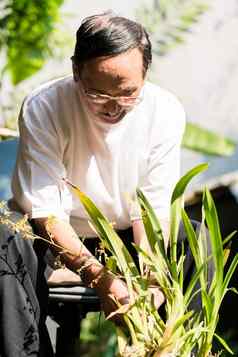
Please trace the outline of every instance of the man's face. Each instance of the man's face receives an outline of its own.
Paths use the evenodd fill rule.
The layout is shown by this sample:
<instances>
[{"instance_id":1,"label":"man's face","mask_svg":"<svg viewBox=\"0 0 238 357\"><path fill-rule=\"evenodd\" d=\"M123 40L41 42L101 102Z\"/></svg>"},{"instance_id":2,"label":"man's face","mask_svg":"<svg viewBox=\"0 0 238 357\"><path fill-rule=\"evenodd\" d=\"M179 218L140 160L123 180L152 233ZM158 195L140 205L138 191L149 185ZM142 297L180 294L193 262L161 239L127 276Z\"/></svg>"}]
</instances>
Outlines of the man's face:
<instances>
[{"instance_id":1,"label":"man's face","mask_svg":"<svg viewBox=\"0 0 238 357\"><path fill-rule=\"evenodd\" d=\"M81 87L84 98L89 111L93 114L96 119L103 122L113 124L118 123L140 100L139 96L144 82L143 73L143 60L141 52L136 48L119 55L108 57L101 57L87 61L79 69L79 73L80 81L78 82Z\"/></svg>"}]
</instances>

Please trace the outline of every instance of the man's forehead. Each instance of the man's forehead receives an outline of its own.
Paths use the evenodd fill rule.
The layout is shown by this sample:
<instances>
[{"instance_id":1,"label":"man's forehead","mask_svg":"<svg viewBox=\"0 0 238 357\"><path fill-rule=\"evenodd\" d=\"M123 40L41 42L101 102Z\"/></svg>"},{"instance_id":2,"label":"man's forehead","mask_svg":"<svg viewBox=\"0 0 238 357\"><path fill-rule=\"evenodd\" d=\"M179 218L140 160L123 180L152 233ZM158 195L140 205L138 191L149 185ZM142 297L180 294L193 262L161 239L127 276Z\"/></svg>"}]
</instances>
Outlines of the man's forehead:
<instances>
[{"instance_id":1,"label":"man's forehead","mask_svg":"<svg viewBox=\"0 0 238 357\"><path fill-rule=\"evenodd\" d=\"M82 68L82 72L84 72L84 77L89 79L94 75L99 75L107 77L113 77L116 81L120 82L124 81L127 77L131 75L142 76L143 72L143 60L141 52L136 48L121 54L113 56L107 57L100 57L90 60L83 64Z\"/></svg>"}]
</instances>

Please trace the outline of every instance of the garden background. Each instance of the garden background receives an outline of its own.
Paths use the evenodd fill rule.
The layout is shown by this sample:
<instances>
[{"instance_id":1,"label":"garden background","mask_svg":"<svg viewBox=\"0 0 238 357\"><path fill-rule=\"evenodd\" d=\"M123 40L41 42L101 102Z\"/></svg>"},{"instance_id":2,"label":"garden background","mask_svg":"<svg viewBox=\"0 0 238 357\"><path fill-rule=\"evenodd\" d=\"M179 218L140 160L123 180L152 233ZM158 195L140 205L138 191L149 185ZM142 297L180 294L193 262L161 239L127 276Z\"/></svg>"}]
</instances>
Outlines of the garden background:
<instances>
[{"instance_id":1,"label":"garden background","mask_svg":"<svg viewBox=\"0 0 238 357\"><path fill-rule=\"evenodd\" d=\"M152 34L154 49L154 58L150 76L151 80L175 93L184 105L188 121L237 141L238 133L238 103L237 99L238 67L237 55L238 51L238 2L234 0L227 2L223 0L162 0L130 0L112 1L107 0L89 1L70 0L60 1L41 1L42 17L38 18L39 28L41 20L46 33L38 47L30 42L22 47L21 40L22 26L27 28L27 22L31 15L30 9L37 5L37 1L7 1L1 0L0 8L0 127L15 130L17 126L17 115L23 97L42 82L70 73L71 69L70 57L73 51L75 33L82 19L86 16L111 9L117 13L142 22ZM195 135L193 144L195 151L183 149L182 156L182 174L198 163L209 162L210 168L195 179L190 187L190 196L194 198L201 190L202 184L207 183L211 188L228 187L234 198L238 198L238 149L229 157L218 157L196 152L196 141L199 137ZM97 322L99 317L91 316L85 322L81 338L85 342L81 345L85 355L93 356L93 345L96 346L95 356L99 356L97 341L101 340L102 356L112 355L115 347L115 338L110 334L112 325ZM12 6L16 6L15 18L8 17ZM234 332L231 328L231 342L235 347ZM26 60L32 59L31 66ZM0 189L5 183L0 181ZM47 15L51 16L50 22L47 19ZM228 214L223 206L224 215ZM24 48L27 52L24 60ZM86 350L90 345L91 351ZM48 11L43 9L48 6ZM27 72L27 68L32 70Z\"/></svg>"}]
</instances>

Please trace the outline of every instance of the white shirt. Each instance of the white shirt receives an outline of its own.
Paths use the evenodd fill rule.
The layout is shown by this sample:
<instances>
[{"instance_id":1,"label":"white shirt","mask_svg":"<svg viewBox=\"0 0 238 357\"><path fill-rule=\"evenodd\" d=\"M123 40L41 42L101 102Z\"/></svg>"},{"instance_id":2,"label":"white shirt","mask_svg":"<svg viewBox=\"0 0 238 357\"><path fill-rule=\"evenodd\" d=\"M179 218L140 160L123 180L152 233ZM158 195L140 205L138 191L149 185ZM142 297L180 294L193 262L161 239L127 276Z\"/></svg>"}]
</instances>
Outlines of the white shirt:
<instances>
[{"instance_id":1,"label":"white shirt","mask_svg":"<svg viewBox=\"0 0 238 357\"><path fill-rule=\"evenodd\" d=\"M78 87L71 76L44 84L27 97L23 104L19 117L20 139L18 156L12 182L13 197L18 206L32 218L46 217L52 215L70 221L77 233L84 236L95 236L88 223L88 217L77 197L72 194L61 178L66 177L90 197L110 221L115 223L115 229L124 229L131 226L131 220L140 219L140 211L135 199L135 192L137 187L141 188L155 210L160 219L168 219L171 195L176 182L179 178L180 146L185 124L185 116L183 108L177 99L170 93L153 84L146 82L143 89L143 101L132 109L119 123L103 125L93 119L85 109L80 97Z\"/></svg>"}]
</instances>

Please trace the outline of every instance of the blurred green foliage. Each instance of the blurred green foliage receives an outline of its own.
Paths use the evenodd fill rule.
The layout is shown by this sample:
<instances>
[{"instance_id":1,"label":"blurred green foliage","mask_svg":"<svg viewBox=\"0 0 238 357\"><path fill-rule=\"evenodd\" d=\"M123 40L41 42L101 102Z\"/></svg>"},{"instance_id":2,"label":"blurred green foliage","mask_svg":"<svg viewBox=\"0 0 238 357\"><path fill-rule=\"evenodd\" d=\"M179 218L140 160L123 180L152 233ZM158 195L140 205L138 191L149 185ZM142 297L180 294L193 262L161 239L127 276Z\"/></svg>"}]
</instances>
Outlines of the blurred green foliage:
<instances>
[{"instance_id":1,"label":"blurred green foliage","mask_svg":"<svg viewBox=\"0 0 238 357\"><path fill-rule=\"evenodd\" d=\"M142 23L150 34L153 45L153 52L157 55L161 56L166 54L176 45L184 42L184 35L189 32L191 32L191 26L199 20L201 15L209 8L205 0L155 0L149 5L143 5L137 10L136 14L138 21Z\"/></svg>"},{"instance_id":2,"label":"blurred green foliage","mask_svg":"<svg viewBox=\"0 0 238 357\"><path fill-rule=\"evenodd\" d=\"M117 355L117 339L115 329L115 327L113 323L105 319L103 312L92 312L87 314L87 318L82 321L80 337L80 349L77 354L83 357L111 357Z\"/></svg>"},{"instance_id":3,"label":"blurred green foliage","mask_svg":"<svg viewBox=\"0 0 238 357\"><path fill-rule=\"evenodd\" d=\"M36 73L44 65L46 60L52 53L50 46L49 37L54 30L55 23L59 20L59 8L64 0L2 0L0 6L0 50L5 52L6 59L2 73L7 70L10 73L13 84L15 85Z\"/></svg>"},{"instance_id":4,"label":"blurred green foliage","mask_svg":"<svg viewBox=\"0 0 238 357\"><path fill-rule=\"evenodd\" d=\"M236 147L237 143L229 138L220 135L212 131L206 129L196 124L187 122L185 132L183 137L182 146L185 148L198 152L208 155L221 156L229 156L233 154Z\"/></svg>"}]
</instances>

